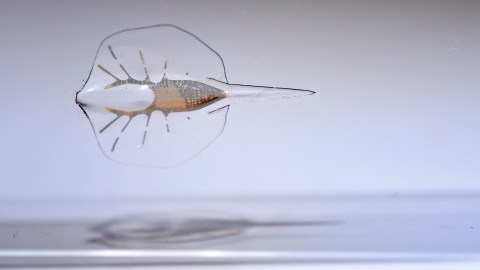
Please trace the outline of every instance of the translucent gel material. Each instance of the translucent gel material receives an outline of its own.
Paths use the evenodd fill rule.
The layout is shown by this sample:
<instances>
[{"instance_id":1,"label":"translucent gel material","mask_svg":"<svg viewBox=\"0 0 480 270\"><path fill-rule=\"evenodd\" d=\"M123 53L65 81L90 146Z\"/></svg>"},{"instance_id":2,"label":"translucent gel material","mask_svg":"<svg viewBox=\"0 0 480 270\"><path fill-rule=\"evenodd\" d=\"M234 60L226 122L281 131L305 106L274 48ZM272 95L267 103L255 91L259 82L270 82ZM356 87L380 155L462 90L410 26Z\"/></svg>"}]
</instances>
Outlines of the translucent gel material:
<instances>
[{"instance_id":1,"label":"translucent gel material","mask_svg":"<svg viewBox=\"0 0 480 270\"><path fill-rule=\"evenodd\" d=\"M220 55L203 41L189 32L173 25L156 25L120 31L109 36L103 40L97 52L90 75L82 90L77 93L76 101L88 117L103 153L113 160L127 164L166 167L178 165L194 157L215 140L224 131L230 104L237 103L282 98L295 97L315 93L307 90L236 84L229 84L224 63Z\"/></svg>"}]
</instances>

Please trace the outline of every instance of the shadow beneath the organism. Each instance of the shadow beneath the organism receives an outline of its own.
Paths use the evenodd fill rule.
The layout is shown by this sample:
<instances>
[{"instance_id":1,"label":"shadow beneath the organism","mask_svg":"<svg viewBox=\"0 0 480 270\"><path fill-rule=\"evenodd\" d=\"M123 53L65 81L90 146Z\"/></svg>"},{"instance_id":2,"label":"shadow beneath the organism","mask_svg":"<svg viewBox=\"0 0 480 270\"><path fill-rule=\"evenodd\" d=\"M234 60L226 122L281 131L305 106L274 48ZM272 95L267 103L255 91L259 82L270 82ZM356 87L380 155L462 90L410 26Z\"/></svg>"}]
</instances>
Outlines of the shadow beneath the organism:
<instances>
[{"instance_id":1,"label":"shadow beneath the organism","mask_svg":"<svg viewBox=\"0 0 480 270\"><path fill-rule=\"evenodd\" d=\"M276 228L306 227L329 226L340 225L338 221L293 220L259 221L239 217L217 216L201 216L197 215L191 216L164 216L157 214L149 215L135 215L123 218L115 219L93 226L91 230L101 236L89 240L88 243L94 243L113 248L150 248L170 246L175 245L190 246L196 243L201 244L205 244L215 240L232 238L238 236L245 236L249 230L256 228L269 228L269 232Z\"/></svg>"}]
</instances>

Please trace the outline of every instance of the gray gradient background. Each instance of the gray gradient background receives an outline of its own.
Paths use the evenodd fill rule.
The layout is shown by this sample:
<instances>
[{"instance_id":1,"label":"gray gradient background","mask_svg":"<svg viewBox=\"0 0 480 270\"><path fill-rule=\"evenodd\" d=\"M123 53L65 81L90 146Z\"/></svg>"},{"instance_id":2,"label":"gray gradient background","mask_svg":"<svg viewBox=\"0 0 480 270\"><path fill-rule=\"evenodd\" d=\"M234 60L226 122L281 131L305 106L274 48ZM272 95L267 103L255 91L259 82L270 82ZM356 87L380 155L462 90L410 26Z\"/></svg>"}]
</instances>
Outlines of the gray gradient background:
<instances>
[{"instance_id":1,"label":"gray gradient background","mask_svg":"<svg viewBox=\"0 0 480 270\"><path fill-rule=\"evenodd\" d=\"M0 198L97 198L283 195L354 193L443 192L480 191L480 5L480 1L328 1L316 2L298 1L234 2L212 1L173 2L67 1L0 1L0 83L2 94L0 101L1 145ZM297 99L236 105L230 109L226 129L220 138L195 159L177 168L165 169L130 167L114 163L102 155L88 121L74 102L74 97L87 77L98 45L105 36L120 29L170 22L193 32L221 54L225 62L230 82L302 88L318 91L316 95Z\"/></svg>"}]
</instances>

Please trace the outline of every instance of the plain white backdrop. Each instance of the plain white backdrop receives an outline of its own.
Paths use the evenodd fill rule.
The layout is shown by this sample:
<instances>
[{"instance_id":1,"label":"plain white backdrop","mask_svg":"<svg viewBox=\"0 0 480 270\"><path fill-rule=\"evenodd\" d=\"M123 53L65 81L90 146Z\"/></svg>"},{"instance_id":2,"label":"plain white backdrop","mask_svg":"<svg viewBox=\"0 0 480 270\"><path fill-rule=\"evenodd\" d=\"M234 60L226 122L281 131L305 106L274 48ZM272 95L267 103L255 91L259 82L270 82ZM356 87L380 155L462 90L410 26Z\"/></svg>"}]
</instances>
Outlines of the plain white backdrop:
<instances>
[{"instance_id":1,"label":"plain white backdrop","mask_svg":"<svg viewBox=\"0 0 480 270\"><path fill-rule=\"evenodd\" d=\"M2 152L0 178L0 198L99 198L150 197L284 195L355 193L435 192L474 191L479 189L480 162L480 75L480 3L473 1L450 2L436 1L404 1L395 3L372 1L343 1L215 2L121 1L70 2L2 1L0 5L1 67L1 89L0 109ZM226 129L219 139L194 160L174 169L130 167L114 163L101 154L88 121L74 102L75 92L80 89L90 70L97 47L104 37L121 29L158 23L173 23L195 33L223 56L230 82L302 88L318 91L316 95L296 99L238 105L231 108Z\"/></svg>"}]
</instances>

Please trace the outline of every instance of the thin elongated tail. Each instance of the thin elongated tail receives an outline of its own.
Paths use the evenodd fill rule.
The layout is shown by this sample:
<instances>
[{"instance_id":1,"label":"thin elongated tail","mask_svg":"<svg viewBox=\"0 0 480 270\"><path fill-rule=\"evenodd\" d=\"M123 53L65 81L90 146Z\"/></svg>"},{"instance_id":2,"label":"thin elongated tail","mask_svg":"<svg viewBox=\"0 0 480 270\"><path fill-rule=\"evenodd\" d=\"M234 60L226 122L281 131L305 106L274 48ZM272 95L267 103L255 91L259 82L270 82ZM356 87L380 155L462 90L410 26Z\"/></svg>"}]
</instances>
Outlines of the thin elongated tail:
<instances>
[{"instance_id":1,"label":"thin elongated tail","mask_svg":"<svg viewBox=\"0 0 480 270\"><path fill-rule=\"evenodd\" d=\"M221 89L225 89L225 86L228 86L227 96L231 102L236 103L242 103L249 102L270 100L279 99L292 98L315 94L317 92L314 91L302 89L279 87L265 86L253 85L235 84L231 84L214 79L210 78L211 86L216 86Z\"/></svg>"}]
</instances>

